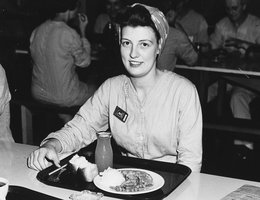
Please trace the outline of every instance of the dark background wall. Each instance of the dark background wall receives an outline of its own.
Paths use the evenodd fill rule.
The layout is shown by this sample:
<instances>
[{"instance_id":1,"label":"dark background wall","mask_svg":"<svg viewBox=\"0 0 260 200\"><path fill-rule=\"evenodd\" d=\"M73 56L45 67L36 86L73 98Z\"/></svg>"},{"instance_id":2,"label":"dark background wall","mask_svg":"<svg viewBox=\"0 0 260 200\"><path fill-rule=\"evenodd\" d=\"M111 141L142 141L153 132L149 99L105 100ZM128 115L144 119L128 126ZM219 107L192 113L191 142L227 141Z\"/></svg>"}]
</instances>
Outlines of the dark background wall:
<instances>
[{"instance_id":1,"label":"dark background wall","mask_svg":"<svg viewBox=\"0 0 260 200\"><path fill-rule=\"evenodd\" d=\"M33 28L44 20L43 14L47 14L48 8L44 7L43 5L46 0L0 0L0 35L3 29L10 29L9 34L22 34L22 32L26 32L23 34L30 34ZM225 14L224 3L225 0L192 0L194 8L203 15L204 15L210 26L214 26L216 22L222 18ZM89 21L88 32L91 32L94 24L95 19L99 13L103 12L103 5L105 0L81 0L82 4L82 11L88 15ZM260 0L249 0L249 9L254 15L260 16ZM123 0L126 4L130 4L136 2L140 2L152 5L156 5L161 0Z\"/></svg>"}]
</instances>

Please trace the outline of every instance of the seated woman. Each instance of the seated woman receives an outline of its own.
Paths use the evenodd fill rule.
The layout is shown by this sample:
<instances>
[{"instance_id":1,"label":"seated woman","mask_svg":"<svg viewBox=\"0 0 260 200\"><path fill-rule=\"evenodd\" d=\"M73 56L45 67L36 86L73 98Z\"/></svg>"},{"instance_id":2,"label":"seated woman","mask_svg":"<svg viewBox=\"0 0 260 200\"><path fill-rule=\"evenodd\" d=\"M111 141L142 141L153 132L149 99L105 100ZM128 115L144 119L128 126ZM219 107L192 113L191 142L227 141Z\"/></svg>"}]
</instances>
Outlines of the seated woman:
<instances>
[{"instance_id":1,"label":"seated woman","mask_svg":"<svg viewBox=\"0 0 260 200\"><path fill-rule=\"evenodd\" d=\"M168 24L162 12L155 8L140 4L135 4L129 7L122 18L121 26L120 50L123 63L128 74L116 76L105 81L96 92L81 108L74 118L64 126L61 130L52 133L41 143L40 148L33 152L28 158L28 166L39 171L47 167L49 162L53 162L56 166L59 166L59 153L76 151L88 145L97 139L96 132L105 131L109 128L116 143L120 146L127 150L127 154L135 157L182 164L188 166L194 171L200 172L202 161L202 115L200 101L195 87L191 82L177 74L169 71L162 71L156 68L157 59L158 55L163 47L168 33ZM122 118L118 113L121 113Z\"/></svg>"},{"instance_id":2,"label":"seated woman","mask_svg":"<svg viewBox=\"0 0 260 200\"><path fill-rule=\"evenodd\" d=\"M6 78L5 71L1 65L0 66L0 141L13 142L14 142L10 128L10 112L9 103L11 99L10 91L9 90L8 83Z\"/></svg>"}]
</instances>

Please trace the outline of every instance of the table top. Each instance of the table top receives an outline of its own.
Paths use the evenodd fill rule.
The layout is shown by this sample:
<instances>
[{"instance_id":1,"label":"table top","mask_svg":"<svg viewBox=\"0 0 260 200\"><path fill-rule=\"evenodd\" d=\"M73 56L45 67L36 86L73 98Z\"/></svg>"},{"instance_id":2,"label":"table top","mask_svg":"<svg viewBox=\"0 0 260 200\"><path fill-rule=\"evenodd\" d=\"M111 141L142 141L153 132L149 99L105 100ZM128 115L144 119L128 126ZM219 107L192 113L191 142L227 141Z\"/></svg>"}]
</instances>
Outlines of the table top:
<instances>
[{"instance_id":1,"label":"table top","mask_svg":"<svg viewBox=\"0 0 260 200\"><path fill-rule=\"evenodd\" d=\"M184 69L200 71L215 72L217 72L227 74L245 75L246 78L250 78L247 76L254 76L259 77L260 75L260 71L257 71L247 70L239 67L236 69L232 68L228 68L228 66L224 67L219 66L219 68L217 65L213 66L202 66L198 65L194 66L180 65L176 65L176 68L179 69ZM260 70L260 66L259 69Z\"/></svg>"},{"instance_id":2,"label":"table top","mask_svg":"<svg viewBox=\"0 0 260 200\"><path fill-rule=\"evenodd\" d=\"M16 143L4 143L0 141L0 176L8 179L11 185L22 186L30 189L36 191L56 197L62 199L68 199L71 194L77 191L67 189L59 188L47 185L37 180L36 176L38 172L28 168L26 164L27 157L31 152L37 148L36 146L27 145ZM169 195L164 199L169 200L175 199L176 200L207 200L209 199L214 200L218 200L245 184L248 184L260 187L260 183L238 179L224 177L199 173L191 173L188 178ZM110 200L116 198L106 197L106 196L101 199L104 200Z\"/></svg>"},{"instance_id":3,"label":"table top","mask_svg":"<svg viewBox=\"0 0 260 200\"><path fill-rule=\"evenodd\" d=\"M260 76L260 70L259 61L246 58L243 58L235 54L225 53L224 54L219 52L209 52L208 54L202 55L200 57L199 62L200 63L195 66L176 65L176 68L182 69L195 70L212 72L216 72L228 74L245 75L248 79L249 77L247 76Z\"/></svg>"}]
</instances>

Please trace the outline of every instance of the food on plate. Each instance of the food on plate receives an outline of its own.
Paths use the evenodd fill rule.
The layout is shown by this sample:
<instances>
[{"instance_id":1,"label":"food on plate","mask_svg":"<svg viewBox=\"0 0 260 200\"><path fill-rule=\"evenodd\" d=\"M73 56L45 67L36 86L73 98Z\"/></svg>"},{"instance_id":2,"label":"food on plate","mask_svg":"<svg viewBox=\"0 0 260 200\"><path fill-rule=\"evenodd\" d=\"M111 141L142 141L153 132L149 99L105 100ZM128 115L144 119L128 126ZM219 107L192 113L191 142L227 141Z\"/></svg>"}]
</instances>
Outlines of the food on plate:
<instances>
[{"instance_id":1,"label":"food on plate","mask_svg":"<svg viewBox=\"0 0 260 200\"><path fill-rule=\"evenodd\" d=\"M104 195L102 193L98 193L87 190L83 190L83 191L72 194L69 198L72 200L100 200Z\"/></svg>"},{"instance_id":2,"label":"food on plate","mask_svg":"<svg viewBox=\"0 0 260 200\"><path fill-rule=\"evenodd\" d=\"M133 192L144 191L152 187L153 185L153 179L151 175L144 171L138 170L120 170L120 171L123 175L125 179L125 182L118 186L114 186L110 187L110 188L120 192Z\"/></svg>"},{"instance_id":3,"label":"food on plate","mask_svg":"<svg viewBox=\"0 0 260 200\"><path fill-rule=\"evenodd\" d=\"M72 167L71 167L73 172L79 174L81 178L82 177L84 181L91 182L92 182L94 178L98 175L98 170L97 165L90 162L86 160L87 159L83 156L79 156L78 154L75 154L69 161L69 162Z\"/></svg>"},{"instance_id":4,"label":"food on plate","mask_svg":"<svg viewBox=\"0 0 260 200\"><path fill-rule=\"evenodd\" d=\"M109 168L102 173L100 173L101 177L101 181L100 182L104 185L112 189L113 190L120 192L133 192L144 191L152 187L153 185L153 179L151 175L146 172L141 170L123 169L117 169Z\"/></svg>"},{"instance_id":5,"label":"food on plate","mask_svg":"<svg viewBox=\"0 0 260 200\"><path fill-rule=\"evenodd\" d=\"M101 182L102 184L110 187L111 185L112 187L121 185L125 180L125 179L123 175L119 170L112 168L109 167L109 168L105 170L106 171L100 173L101 177Z\"/></svg>"}]
</instances>

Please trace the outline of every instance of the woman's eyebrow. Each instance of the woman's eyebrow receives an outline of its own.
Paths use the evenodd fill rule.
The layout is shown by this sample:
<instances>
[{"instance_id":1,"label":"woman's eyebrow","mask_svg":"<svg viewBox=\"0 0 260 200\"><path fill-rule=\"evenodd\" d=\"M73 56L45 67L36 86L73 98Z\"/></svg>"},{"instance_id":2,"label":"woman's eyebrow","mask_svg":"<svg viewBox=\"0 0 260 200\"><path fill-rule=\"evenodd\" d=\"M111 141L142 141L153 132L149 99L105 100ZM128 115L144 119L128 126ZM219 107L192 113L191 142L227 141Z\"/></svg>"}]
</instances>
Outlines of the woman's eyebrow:
<instances>
[{"instance_id":1,"label":"woman's eyebrow","mask_svg":"<svg viewBox=\"0 0 260 200\"><path fill-rule=\"evenodd\" d=\"M153 43L153 40L149 39L142 39L137 42L148 42ZM121 40L133 41L131 39L125 38L121 38Z\"/></svg>"},{"instance_id":2,"label":"woman's eyebrow","mask_svg":"<svg viewBox=\"0 0 260 200\"><path fill-rule=\"evenodd\" d=\"M147 39L141 39L143 40L139 40L139 42L148 42L153 43L153 40Z\"/></svg>"}]
</instances>

